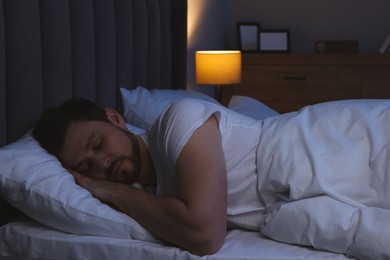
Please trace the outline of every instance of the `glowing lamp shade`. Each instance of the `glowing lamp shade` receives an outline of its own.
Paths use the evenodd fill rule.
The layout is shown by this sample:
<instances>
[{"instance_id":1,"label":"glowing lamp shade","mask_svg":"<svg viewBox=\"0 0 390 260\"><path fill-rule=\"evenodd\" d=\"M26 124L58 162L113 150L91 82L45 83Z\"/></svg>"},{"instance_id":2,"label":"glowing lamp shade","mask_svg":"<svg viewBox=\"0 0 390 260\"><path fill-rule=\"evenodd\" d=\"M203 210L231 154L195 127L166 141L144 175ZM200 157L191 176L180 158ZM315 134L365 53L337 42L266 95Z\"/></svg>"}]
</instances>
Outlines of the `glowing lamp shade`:
<instances>
[{"instance_id":1,"label":"glowing lamp shade","mask_svg":"<svg viewBox=\"0 0 390 260\"><path fill-rule=\"evenodd\" d=\"M196 51L196 83L199 84L215 85L220 86L218 85L236 84L241 82L241 51Z\"/></svg>"}]
</instances>

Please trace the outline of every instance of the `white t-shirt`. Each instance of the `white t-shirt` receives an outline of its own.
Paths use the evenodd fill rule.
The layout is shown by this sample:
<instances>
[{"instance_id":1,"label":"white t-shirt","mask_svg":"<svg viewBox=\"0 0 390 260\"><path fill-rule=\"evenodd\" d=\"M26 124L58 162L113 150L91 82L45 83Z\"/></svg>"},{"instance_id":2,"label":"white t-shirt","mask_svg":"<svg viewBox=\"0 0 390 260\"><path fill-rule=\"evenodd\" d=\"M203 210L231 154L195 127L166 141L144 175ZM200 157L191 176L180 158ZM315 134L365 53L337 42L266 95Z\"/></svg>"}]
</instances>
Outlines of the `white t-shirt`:
<instances>
[{"instance_id":1,"label":"white t-shirt","mask_svg":"<svg viewBox=\"0 0 390 260\"><path fill-rule=\"evenodd\" d=\"M215 115L219 123L219 128L222 138L222 145L226 163L228 190L227 200L228 204L227 213L229 225L258 230L263 212L264 206L258 195L257 188L257 169L256 164L257 152L261 131L261 122L242 115L226 108L204 101L193 99L182 99L169 106L147 131L142 137L148 148L155 165L157 180L157 194L163 196L176 196L176 186L175 163L185 145L193 134L211 115Z\"/></svg>"}]
</instances>

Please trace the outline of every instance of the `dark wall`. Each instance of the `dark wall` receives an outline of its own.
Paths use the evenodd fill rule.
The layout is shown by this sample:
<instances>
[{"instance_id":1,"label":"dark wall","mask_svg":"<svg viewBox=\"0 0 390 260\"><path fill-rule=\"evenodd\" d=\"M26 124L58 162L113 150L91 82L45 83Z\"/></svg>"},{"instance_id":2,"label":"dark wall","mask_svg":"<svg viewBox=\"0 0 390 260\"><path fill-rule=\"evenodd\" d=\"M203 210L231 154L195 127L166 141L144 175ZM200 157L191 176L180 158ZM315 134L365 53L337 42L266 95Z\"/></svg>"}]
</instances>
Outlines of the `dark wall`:
<instances>
[{"instance_id":1,"label":"dark wall","mask_svg":"<svg viewBox=\"0 0 390 260\"><path fill-rule=\"evenodd\" d=\"M377 52L385 39L390 32L390 0L384 0L275 0L230 0L230 9L227 46L231 48L238 48L236 25L237 22L260 22L262 29L290 29L291 35L291 52L305 53L314 51L314 42L317 40L358 40L360 53L366 53Z\"/></svg>"}]
</instances>

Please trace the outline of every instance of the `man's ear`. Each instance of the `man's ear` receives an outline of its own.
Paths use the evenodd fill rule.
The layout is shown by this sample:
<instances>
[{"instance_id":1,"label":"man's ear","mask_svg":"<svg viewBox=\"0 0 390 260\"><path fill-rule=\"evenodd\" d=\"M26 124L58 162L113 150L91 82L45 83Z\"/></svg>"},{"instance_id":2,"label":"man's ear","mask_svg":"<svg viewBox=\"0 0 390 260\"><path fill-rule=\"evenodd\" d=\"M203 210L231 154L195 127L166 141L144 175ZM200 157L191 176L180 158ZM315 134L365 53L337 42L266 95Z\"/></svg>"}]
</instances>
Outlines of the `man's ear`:
<instances>
[{"instance_id":1,"label":"man's ear","mask_svg":"<svg viewBox=\"0 0 390 260\"><path fill-rule=\"evenodd\" d=\"M109 108L105 108L105 112L108 119L111 123L124 129L126 128L125 121L123 117L115 109Z\"/></svg>"}]
</instances>

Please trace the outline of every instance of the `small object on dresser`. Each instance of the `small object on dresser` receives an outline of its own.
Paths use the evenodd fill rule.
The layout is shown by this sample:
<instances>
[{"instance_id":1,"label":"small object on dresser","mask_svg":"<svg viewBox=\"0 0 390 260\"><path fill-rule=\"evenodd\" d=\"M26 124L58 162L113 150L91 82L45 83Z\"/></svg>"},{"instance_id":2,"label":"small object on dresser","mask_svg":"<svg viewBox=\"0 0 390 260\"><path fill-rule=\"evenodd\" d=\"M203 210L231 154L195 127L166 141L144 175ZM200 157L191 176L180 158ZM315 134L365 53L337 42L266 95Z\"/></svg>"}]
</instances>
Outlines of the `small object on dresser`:
<instances>
[{"instance_id":1,"label":"small object on dresser","mask_svg":"<svg viewBox=\"0 0 390 260\"><path fill-rule=\"evenodd\" d=\"M390 53L390 34L389 34L383 43L379 51L381 53Z\"/></svg>"},{"instance_id":2,"label":"small object on dresser","mask_svg":"<svg viewBox=\"0 0 390 260\"><path fill-rule=\"evenodd\" d=\"M257 23L238 23L237 26L239 42L239 47L241 51L246 52L257 52L258 50L259 43L258 42L258 34L260 25Z\"/></svg>"},{"instance_id":3,"label":"small object on dresser","mask_svg":"<svg viewBox=\"0 0 390 260\"><path fill-rule=\"evenodd\" d=\"M289 30L261 30L259 34L259 46L260 52L275 53L286 53L290 52L290 41Z\"/></svg>"},{"instance_id":4,"label":"small object on dresser","mask_svg":"<svg viewBox=\"0 0 390 260\"><path fill-rule=\"evenodd\" d=\"M320 40L315 42L315 52L318 53L358 53L359 45L358 41L354 40Z\"/></svg>"}]
</instances>

